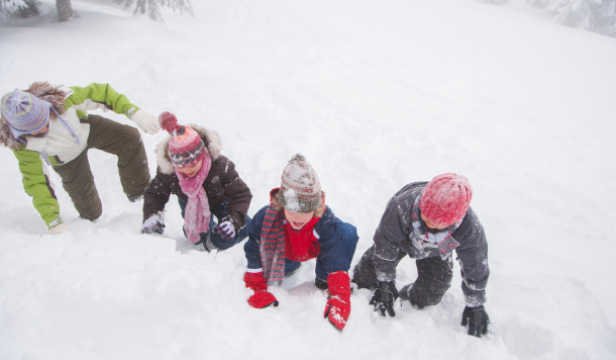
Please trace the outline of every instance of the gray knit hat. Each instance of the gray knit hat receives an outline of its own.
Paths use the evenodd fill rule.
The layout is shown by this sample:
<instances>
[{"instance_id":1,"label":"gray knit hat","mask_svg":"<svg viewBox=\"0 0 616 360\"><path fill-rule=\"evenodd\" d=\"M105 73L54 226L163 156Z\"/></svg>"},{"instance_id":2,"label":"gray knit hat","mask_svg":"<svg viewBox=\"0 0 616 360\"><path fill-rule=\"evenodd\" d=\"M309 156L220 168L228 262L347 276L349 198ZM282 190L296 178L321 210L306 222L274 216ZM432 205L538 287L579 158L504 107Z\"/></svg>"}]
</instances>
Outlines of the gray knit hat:
<instances>
[{"instance_id":1,"label":"gray knit hat","mask_svg":"<svg viewBox=\"0 0 616 360\"><path fill-rule=\"evenodd\" d=\"M315 211L322 202L320 181L316 173L310 164L306 160L304 156L298 153L292 157L283 171L280 191L276 196L277 202L284 208L292 212L309 213Z\"/></svg>"}]
</instances>

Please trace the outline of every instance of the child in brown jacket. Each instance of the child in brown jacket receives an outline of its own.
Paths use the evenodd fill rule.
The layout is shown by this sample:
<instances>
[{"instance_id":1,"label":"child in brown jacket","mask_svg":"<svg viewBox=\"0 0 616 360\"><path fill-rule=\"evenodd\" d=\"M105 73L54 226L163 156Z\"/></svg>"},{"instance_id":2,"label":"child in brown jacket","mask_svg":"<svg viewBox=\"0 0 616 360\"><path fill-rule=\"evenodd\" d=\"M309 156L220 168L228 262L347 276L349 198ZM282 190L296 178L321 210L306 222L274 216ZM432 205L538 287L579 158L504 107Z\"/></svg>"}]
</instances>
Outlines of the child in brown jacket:
<instances>
[{"instance_id":1,"label":"child in brown jacket","mask_svg":"<svg viewBox=\"0 0 616 360\"><path fill-rule=\"evenodd\" d=\"M247 235L246 225L250 220L247 214L252 196L249 189L239 176L232 161L220 154L221 147L218 133L193 124L189 126L178 125L176 116L164 111L159 118L161 127L172 135L160 143L157 149L158 166L156 176L145 191L144 200L142 233L163 233L164 223L163 210L171 194L178 196L183 218L185 219L184 232L191 244L203 244L206 251L225 250L242 241ZM218 219L218 225L214 220L212 214Z\"/></svg>"}]
</instances>

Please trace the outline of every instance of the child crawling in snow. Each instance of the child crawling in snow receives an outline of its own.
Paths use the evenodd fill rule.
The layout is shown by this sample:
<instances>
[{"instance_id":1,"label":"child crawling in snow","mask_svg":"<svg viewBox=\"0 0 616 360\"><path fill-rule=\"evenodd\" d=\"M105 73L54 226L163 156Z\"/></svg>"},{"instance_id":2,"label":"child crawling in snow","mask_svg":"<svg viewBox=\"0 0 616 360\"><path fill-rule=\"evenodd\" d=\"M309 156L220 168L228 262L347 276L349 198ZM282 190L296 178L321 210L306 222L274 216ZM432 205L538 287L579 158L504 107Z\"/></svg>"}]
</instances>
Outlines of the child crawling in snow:
<instances>
[{"instance_id":1,"label":"child crawling in snow","mask_svg":"<svg viewBox=\"0 0 616 360\"><path fill-rule=\"evenodd\" d=\"M186 126L178 124L176 116L168 112L163 112L159 118L161 127L172 135L159 144L156 151L158 163L157 173L144 194L143 220L142 233L155 233L162 234L165 226L163 212L171 194L175 194L178 198L184 220L184 232L191 244L203 244L204 249L209 252L213 250L225 250L237 244L247 237L247 223L251 222L247 214L252 197L250 190L238 175L233 162L220 154L221 145L218 133L193 124ZM217 218L218 224L214 223L213 215Z\"/></svg>"},{"instance_id":2,"label":"child crawling in snow","mask_svg":"<svg viewBox=\"0 0 616 360\"><path fill-rule=\"evenodd\" d=\"M324 315L336 329L343 330L350 313L350 281L348 273L358 240L356 229L353 225L340 221L325 203L325 194L321 190L320 182L315 171L302 155L296 153L283 170L281 187L270 191L270 205L259 210L248 227L249 238L244 247L248 265L244 278L246 286L255 292L247 301L254 308L263 308L271 305L278 306L278 300L268 291L268 285L280 285L286 275L298 268L301 262L316 258L316 272L315 285L322 290L328 289L330 296L327 302Z\"/></svg>"}]
</instances>

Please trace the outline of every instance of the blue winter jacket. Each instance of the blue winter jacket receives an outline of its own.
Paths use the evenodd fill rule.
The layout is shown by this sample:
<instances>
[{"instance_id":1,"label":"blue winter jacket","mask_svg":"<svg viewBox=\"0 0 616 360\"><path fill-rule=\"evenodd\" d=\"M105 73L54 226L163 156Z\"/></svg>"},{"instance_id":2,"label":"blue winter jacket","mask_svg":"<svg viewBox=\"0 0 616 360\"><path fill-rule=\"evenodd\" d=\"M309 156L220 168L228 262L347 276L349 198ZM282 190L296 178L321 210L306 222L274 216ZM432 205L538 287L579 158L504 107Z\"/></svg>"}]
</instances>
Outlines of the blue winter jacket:
<instances>
[{"instance_id":1,"label":"blue winter jacket","mask_svg":"<svg viewBox=\"0 0 616 360\"><path fill-rule=\"evenodd\" d=\"M326 206L326 210L321 218L314 226L315 235L318 239L320 251L317 257L316 275L319 279L326 280L329 273L339 271L349 271L351 260L353 254L348 254L345 245L344 236L355 238L350 241L357 242L357 236L355 227L338 219L333 213L330 208ZM248 269L258 269L262 268L260 249L260 244L262 225L268 206L265 206L257 212L248 226L249 239L244 246L245 254L248 261Z\"/></svg>"}]
</instances>

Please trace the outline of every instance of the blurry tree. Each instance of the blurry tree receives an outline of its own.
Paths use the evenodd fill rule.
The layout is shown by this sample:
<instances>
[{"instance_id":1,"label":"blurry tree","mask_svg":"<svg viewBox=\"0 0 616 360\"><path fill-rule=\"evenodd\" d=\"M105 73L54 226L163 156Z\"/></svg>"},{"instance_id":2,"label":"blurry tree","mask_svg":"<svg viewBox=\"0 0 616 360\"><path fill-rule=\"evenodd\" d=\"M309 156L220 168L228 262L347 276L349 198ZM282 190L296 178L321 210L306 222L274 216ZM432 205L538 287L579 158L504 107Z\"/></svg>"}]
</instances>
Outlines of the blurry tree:
<instances>
[{"instance_id":1,"label":"blurry tree","mask_svg":"<svg viewBox=\"0 0 616 360\"><path fill-rule=\"evenodd\" d=\"M25 18L33 16L39 16L40 14L39 8L42 4L37 0L0 0L0 19L5 20L16 17L21 18ZM72 9L70 0L56 0L56 5L58 13L58 18L60 22L68 21L68 18L78 16Z\"/></svg>"},{"instance_id":2,"label":"blurry tree","mask_svg":"<svg viewBox=\"0 0 616 360\"><path fill-rule=\"evenodd\" d=\"M162 17L160 13L160 7L168 7L173 9L174 11L179 10L182 14L185 12L192 15L193 14L193 10L189 0L110 0L114 3L123 4L125 9L128 9L134 6L133 14L139 13L143 14L147 13L150 18L156 21L162 21Z\"/></svg>"},{"instance_id":3,"label":"blurry tree","mask_svg":"<svg viewBox=\"0 0 616 360\"><path fill-rule=\"evenodd\" d=\"M192 15L193 11L190 0L108 0L114 3L123 5L126 10L134 7L133 14L147 14L152 19L158 21L162 21L162 17L160 11L160 7L168 7L183 14L185 12ZM41 3L37 0L0 0L0 20L8 20L15 17L24 18L32 16L40 16L39 9ZM71 0L56 0L56 6L58 13L58 18L60 22L67 21L69 18L78 16L73 10L71 4Z\"/></svg>"},{"instance_id":4,"label":"blurry tree","mask_svg":"<svg viewBox=\"0 0 616 360\"><path fill-rule=\"evenodd\" d=\"M73 17L76 15L73 10L71 4L70 0L56 0L56 7L58 12L58 16L59 22L63 22L68 21L69 17Z\"/></svg>"},{"instance_id":5,"label":"blurry tree","mask_svg":"<svg viewBox=\"0 0 616 360\"><path fill-rule=\"evenodd\" d=\"M542 9L558 23L567 26L583 29L612 37L616 37L616 0L526 0L527 4L533 7ZM509 0L477 0L477 1L488 4L500 5L509 3Z\"/></svg>"},{"instance_id":6,"label":"blurry tree","mask_svg":"<svg viewBox=\"0 0 616 360\"><path fill-rule=\"evenodd\" d=\"M530 5L544 9L558 23L563 25L587 30L616 38L616 0L527 0Z\"/></svg>"},{"instance_id":7,"label":"blurry tree","mask_svg":"<svg viewBox=\"0 0 616 360\"><path fill-rule=\"evenodd\" d=\"M527 4L538 8L544 9L549 5L550 1L551 0L527 0Z\"/></svg>"},{"instance_id":8,"label":"blurry tree","mask_svg":"<svg viewBox=\"0 0 616 360\"><path fill-rule=\"evenodd\" d=\"M501 5L506 4L510 1L508 0L476 0L482 3L490 4L495 5Z\"/></svg>"},{"instance_id":9,"label":"blurry tree","mask_svg":"<svg viewBox=\"0 0 616 360\"><path fill-rule=\"evenodd\" d=\"M0 20L7 20L12 17L17 17L26 18L30 16L38 16L39 12L38 7L41 4L35 0L0 0Z\"/></svg>"}]
</instances>

